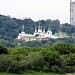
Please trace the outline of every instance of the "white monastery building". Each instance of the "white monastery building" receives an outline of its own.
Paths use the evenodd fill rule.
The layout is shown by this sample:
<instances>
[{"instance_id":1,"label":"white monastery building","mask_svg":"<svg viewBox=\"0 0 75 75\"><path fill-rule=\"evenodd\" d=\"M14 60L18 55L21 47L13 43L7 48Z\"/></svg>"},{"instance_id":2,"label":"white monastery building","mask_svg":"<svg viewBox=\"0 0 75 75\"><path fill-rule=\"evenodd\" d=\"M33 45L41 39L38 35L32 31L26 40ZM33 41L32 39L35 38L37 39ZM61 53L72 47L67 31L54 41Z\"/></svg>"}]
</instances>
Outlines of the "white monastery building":
<instances>
[{"instance_id":1,"label":"white monastery building","mask_svg":"<svg viewBox=\"0 0 75 75\"><path fill-rule=\"evenodd\" d=\"M38 41L43 40L47 40L51 38L54 39L67 37L65 34L64 36L62 32L56 33L53 35L51 29L50 28L50 24L48 29L46 33L45 31L45 27L42 31L42 25L41 27L39 23L38 32L35 26L35 30L34 34L29 34L24 32L24 25L22 28L22 32L20 33L19 34L17 38L15 39L27 41L32 41L37 40Z\"/></svg>"}]
</instances>

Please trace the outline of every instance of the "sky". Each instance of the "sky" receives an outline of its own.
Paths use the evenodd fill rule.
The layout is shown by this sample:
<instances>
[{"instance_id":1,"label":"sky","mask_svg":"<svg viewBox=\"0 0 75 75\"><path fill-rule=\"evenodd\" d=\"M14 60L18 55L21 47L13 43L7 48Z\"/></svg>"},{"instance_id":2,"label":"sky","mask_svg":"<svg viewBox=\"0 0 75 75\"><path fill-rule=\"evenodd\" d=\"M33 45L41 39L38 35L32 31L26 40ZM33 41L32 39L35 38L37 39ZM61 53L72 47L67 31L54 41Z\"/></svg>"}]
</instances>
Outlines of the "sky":
<instances>
[{"instance_id":1,"label":"sky","mask_svg":"<svg viewBox=\"0 0 75 75\"><path fill-rule=\"evenodd\" d=\"M13 18L14 17L19 19L30 18L35 21L43 19L44 20L49 19L54 20L59 19L61 23L69 23L70 11L69 12L70 8L70 0L0 0L0 13L1 15L5 15L8 16L9 15Z\"/></svg>"}]
</instances>

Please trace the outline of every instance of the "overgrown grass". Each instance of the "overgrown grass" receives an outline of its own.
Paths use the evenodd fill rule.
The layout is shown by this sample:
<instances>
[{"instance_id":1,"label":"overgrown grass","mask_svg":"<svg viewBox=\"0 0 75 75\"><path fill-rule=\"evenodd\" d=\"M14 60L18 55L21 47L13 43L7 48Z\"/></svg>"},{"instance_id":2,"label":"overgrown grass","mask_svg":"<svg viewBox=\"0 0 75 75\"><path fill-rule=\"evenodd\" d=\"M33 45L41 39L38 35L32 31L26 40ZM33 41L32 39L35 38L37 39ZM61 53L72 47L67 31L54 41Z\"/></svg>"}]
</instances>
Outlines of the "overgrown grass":
<instances>
[{"instance_id":1,"label":"overgrown grass","mask_svg":"<svg viewBox=\"0 0 75 75\"><path fill-rule=\"evenodd\" d=\"M0 72L0 75L18 75L20 74L15 74L3 72Z\"/></svg>"},{"instance_id":2,"label":"overgrown grass","mask_svg":"<svg viewBox=\"0 0 75 75\"><path fill-rule=\"evenodd\" d=\"M25 72L22 74L15 74L3 72L0 72L0 75L66 75L64 74L60 74L52 73L48 73L40 72L30 71L28 72L29 71Z\"/></svg>"}]
</instances>

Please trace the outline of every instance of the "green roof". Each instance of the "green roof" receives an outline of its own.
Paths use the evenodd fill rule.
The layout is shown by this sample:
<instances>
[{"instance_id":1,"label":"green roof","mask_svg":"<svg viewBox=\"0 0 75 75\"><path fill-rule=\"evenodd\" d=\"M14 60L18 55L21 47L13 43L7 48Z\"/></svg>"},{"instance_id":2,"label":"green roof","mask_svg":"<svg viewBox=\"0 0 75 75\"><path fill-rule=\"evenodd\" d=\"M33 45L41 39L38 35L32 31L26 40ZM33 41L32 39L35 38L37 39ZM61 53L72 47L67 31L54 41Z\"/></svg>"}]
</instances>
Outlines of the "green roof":
<instances>
[{"instance_id":1,"label":"green roof","mask_svg":"<svg viewBox=\"0 0 75 75\"><path fill-rule=\"evenodd\" d=\"M57 33L55 33L54 36L59 36L59 34Z\"/></svg>"},{"instance_id":2,"label":"green roof","mask_svg":"<svg viewBox=\"0 0 75 75\"><path fill-rule=\"evenodd\" d=\"M23 36L23 38L35 38L35 36Z\"/></svg>"}]
</instances>

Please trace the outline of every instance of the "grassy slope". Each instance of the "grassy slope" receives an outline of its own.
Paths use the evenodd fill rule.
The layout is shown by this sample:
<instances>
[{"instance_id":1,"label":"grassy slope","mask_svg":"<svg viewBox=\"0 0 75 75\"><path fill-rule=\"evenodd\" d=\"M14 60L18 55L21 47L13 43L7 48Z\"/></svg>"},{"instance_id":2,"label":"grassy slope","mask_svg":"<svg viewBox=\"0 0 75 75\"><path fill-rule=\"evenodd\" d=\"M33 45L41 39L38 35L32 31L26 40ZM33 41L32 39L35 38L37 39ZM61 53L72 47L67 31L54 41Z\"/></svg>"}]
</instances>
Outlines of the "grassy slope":
<instances>
[{"instance_id":1,"label":"grassy slope","mask_svg":"<svg viewBox=\"0 0 75 75\"><path fill-rule=\"evenodd\" d=\"M17 74L5 73L0 73L0 75L66 75L64 74L58 74L50 73L38 72L26 72L22 74Z\"/></svg>"}]
</instances>

